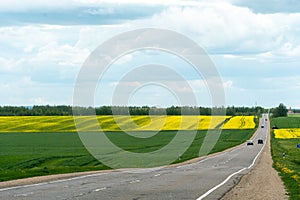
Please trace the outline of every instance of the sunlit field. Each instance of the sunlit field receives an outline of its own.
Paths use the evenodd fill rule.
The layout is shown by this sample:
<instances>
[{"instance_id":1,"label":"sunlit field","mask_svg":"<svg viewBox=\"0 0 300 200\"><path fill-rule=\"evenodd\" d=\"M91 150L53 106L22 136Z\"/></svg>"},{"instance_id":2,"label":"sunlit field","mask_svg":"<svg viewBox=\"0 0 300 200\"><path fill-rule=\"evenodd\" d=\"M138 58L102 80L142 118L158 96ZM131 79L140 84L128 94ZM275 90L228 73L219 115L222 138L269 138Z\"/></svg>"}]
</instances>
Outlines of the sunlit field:
<instances>
[{"instance_id":1,"label":"sunlit field","mask_svg":"<svg viewBox=\"0 0 300 200\"><path fill-rule=\"evenodd\" d=\"M77 128L81 131L99 131L100 129L104 131L158 131L181 130L207 130L222 127L222 129L251 129L255 128L254 116L238 116L230 118L229 116L150 116L98 116L96 121L94 117L88 116L78 116L76 118ZM0 132L76 132L77 130L75 125L73 116L41 116L23 117L17 116L15 117L0 117ZM223 127L221 126L225 123Z\"/></svg>"},{"instance_id":2,"label":"sunlit field","mask_svg":"<svg viewBox=\"0 0 300 200\"><path fill-rule=\"evenodd\" d=\"M194 158L199 157L199 151L208 129L222 128L223 125L229 123L232 130L223 130L217 143L210 153L215 153L240 144L249 139L253 134L255 130L254 117L207 116L108 116L98 116L94 118L90 116L79 116L74 118L78 126L75 125L73 116L45 116L23 117L15 116L17 117L0 117L0 181L43 175L75 172L80 171L103 170L110 169L88 153L83 145L76 131L91 132L102 130L111 141L124 150L139 153L155 151L163 147L171 141L175 136L178 130L185 131L187 138L192 130L198 131L190 147L182 155L180 159L174 161L174 163L182 162ZM153 135L155 136L142 139L129 136L124 132L131 132ZM181 146L181 141L177 144ZM151 162L151 166L156 164Z\"/></svg>"},{"instance_id":3,"label":"sunlit field","mask_svg":"<svg viewBox=\"0 0 300 200\"><path fill-rule=\"evenodd\" d=\"M28 133L13 132L9 133L0 133L0 181L36 176L84 171L102 170L111 169L94 158L84 147L77 133L57 133L53 132L41 133ZM152 137L140 140L129 136L123 132L107 132L106 134L109 139L123 149L131 152L142 153L155 151L163 147L171 141L177 133L177 131L163 131ZM252 136L254 130L223 130L218 141L210 153L215 153L240 144L244 142ZM207 131L198 131L191 145L182 155L180 159L174 160L174 163L182 162L194 158L199 157L199 151L202 143L206 135ZM190 131L185 131L187 136L190 134ZM122 154L122 151L114 153L117 154ZM148 163L154 166L155 163ZM181 145L179 141L178 145ZM151 132L146 133L151 134Z\"/></svg>"},{"instance_id":4,"label":"sunlit field","mask_svg":"<svg viewBox=\"0 0 300 200\"><path fill-rule=\"evenodd\" d=\"M235 116L235 117L228 119L230 120L226 123L225 124L222 129L251 129L255 128L256 125L254 120L254 116Z\"/></svg>"},{"instance_id":5,"label":"sunlit field","mask_svg":"<svg viewBox=\"0 0 300 200\"><path fill-rule=\"evenodd\" d=\"M300 138L300 128L293 128L291 129L278 129L274 130L275 138L282 139Z\"/></svg>"}]
</instances>

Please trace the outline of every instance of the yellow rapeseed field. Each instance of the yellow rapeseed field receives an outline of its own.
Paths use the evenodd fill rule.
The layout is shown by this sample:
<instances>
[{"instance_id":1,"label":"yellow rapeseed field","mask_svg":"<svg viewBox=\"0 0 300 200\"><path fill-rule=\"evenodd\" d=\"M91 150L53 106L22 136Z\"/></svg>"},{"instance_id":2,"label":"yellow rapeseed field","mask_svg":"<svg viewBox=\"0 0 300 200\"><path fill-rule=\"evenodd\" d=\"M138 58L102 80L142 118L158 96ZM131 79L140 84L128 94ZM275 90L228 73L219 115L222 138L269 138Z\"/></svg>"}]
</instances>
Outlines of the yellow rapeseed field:
<instances>
[{"instance_id":1,"label":"yellow rapeseed field","mask_svg":"<svg viewBox=\"0 0 300 200\"><path fill-rule=\"evenodd\" d=\"M276 129L274 130L275 138L282 139L298 138L300 138L300 128L293 128L289 129Z\"/></svg>"},{"instance_id":2,"label":"yellow rapeseed field","mask_svg":"<svg viewBox=\"0 0 300 200\"><path fill-rule=\"evenodd\" d=\"M82 116L76 117L77 127L75 125L73 116L12 116L8 117L0 117L0 132L76 132L78 127L80 131L98 131L100 124L102 131L149 131L172 130L202 130L215 129L224 122L224 120L231 117L225 116L150 116L97 116L97 120L90 116Z\"/></svg>"},{"instance_id":3,"label":"yellow rapeseed field","mask_svg":"<svg viewBox=\"0 0 300 200\"><path fill-rule=\"evenodd\" d=\"M222 129L254 129L256 125L254 121L254 116L237 116L230 118L230 120L226 123L225 124Z\"/></svg>"}]
</instances>

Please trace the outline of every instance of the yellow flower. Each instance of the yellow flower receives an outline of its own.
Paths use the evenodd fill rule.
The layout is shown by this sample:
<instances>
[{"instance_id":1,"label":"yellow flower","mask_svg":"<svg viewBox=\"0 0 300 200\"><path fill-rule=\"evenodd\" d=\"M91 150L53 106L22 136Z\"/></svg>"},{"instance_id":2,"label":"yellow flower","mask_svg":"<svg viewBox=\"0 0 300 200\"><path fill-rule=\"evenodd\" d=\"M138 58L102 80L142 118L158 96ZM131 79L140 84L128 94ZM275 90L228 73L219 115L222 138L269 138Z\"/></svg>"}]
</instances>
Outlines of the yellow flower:
<instances>
[{"instance_id":1,"label":"yellow flower","mask_svg":"<svg viewBox=\"0 0 300 200\"><path fill-rule=\"evenodd\" d=\"M294 175L291 177L297 181L299 180L299 176L298 175Z\"/></svg>"},{"instance_id":2,"label":"yellow flower","mask_svg":"<svg viewBox=\"0 0 300 200\"><path fill-rule=\"evenodd\" d=\"M276 129L274 130L275 138L282 139L298 138L300 138L300 128L293 128L289 129Z\"/></svg>"},{"instance_id":3,"label":"yellow flower","mask_svg":"<svg viewBox=\"0 0 300 200\"><path fill-rule=\"evenodd\" d=\"M294 170L291 170L285 167L281 169L283 170L282 171L285 173L290 173L288 174L293 173L294 173Z\"/></svg>"},{"instance_id":4,"label":"yellow flower","mask_svg":"<svg viewBox=\"0 0 300 200\"><path fill-rule=\"evenodd\" d=\"M224 125L222 129L254 129L255 127L254 116L236 116L234 117L233 117Z\"/></svg>"}]
</instances>

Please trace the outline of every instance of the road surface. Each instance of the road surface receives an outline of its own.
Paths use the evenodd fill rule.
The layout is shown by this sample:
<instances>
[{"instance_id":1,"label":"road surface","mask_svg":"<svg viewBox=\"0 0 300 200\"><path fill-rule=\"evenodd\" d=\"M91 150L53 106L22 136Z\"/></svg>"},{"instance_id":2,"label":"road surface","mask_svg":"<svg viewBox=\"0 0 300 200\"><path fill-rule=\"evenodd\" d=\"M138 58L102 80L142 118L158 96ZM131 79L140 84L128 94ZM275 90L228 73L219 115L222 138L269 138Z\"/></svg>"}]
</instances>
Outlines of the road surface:
<instances>
[{"instance_id":1,"label":"road surface","mask_svg":"<svg viewBox=\"0 0 300 200\"><path fill-rule=\"evenodd\" d=\"M253 139L254 141L254 146L248 146L244 144L235 149L212 156L194 163L177 166L169 166L150 170L144 169L121 170L113 172L104 172L67 179L13 187L0 189L0 199L32 200L39 199L97 199L129 199L133 200L148 199L195 199L220 199L228 190L232 188L242 175L246 174L255 163L265 145L257 145L257 139L260 138L266 141L269 131L269 121L266 122L267 115L264 115L260 122L265 124L264 128L259 127Z\"/></svg>"}]
</instances>

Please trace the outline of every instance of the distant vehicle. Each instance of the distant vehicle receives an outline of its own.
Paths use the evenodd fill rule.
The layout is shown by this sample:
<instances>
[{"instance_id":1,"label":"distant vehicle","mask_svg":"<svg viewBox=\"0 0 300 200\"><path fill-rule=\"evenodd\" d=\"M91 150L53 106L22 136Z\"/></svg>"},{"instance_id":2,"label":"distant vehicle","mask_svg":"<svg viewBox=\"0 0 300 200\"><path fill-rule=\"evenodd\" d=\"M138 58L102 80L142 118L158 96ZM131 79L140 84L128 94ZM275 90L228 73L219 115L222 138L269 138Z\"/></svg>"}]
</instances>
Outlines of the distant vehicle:
<instances>
[{"instance_id":1,"label":"distant vehicle","mask_svg":"<svg viewBox=\"0 0 300 200\"><path fill-rule=\"evenodd\" d=\"M264 143L263 139L258 139L258 144L263 144Z\"/></svg>"},{"instance_id":2,"label":"distant vehicle","mask_svg":"<svg viewBox=\"0 0 300 200\"><path fill-rule=\"evenodd\" d=\"M273 129L277 129L279 128L275 125L271 128Z\"/></svg>"},{"instance_id":3,"label":"distant vehicle","mask_svg":"<svg viewBox=\"0 0 300 200\"><path fill-rule=\"evenodd\" d=\"M248 140L247 142L247 146L251 145L255 145L254 144L253 140Z\"/></svg>"},{"instance_id":4,"label":"distant vehicle","mask_svg":"<svg viewBox=\"0 0 300 200\"><path fill-rule=\"evenodd\" d=\"M269 119L265 118L265 122L266 121Z\"/></svg>"},{"instance_id":5,"label":"distant vehicle","mask_svg":"<svg viewBox=\"0 0 300 200\"><path fill-rule=\"evenodd\" d=\"M261 128L264 128L264 124L263 125L262 123Z\"/></svg>"}]
</instances>

